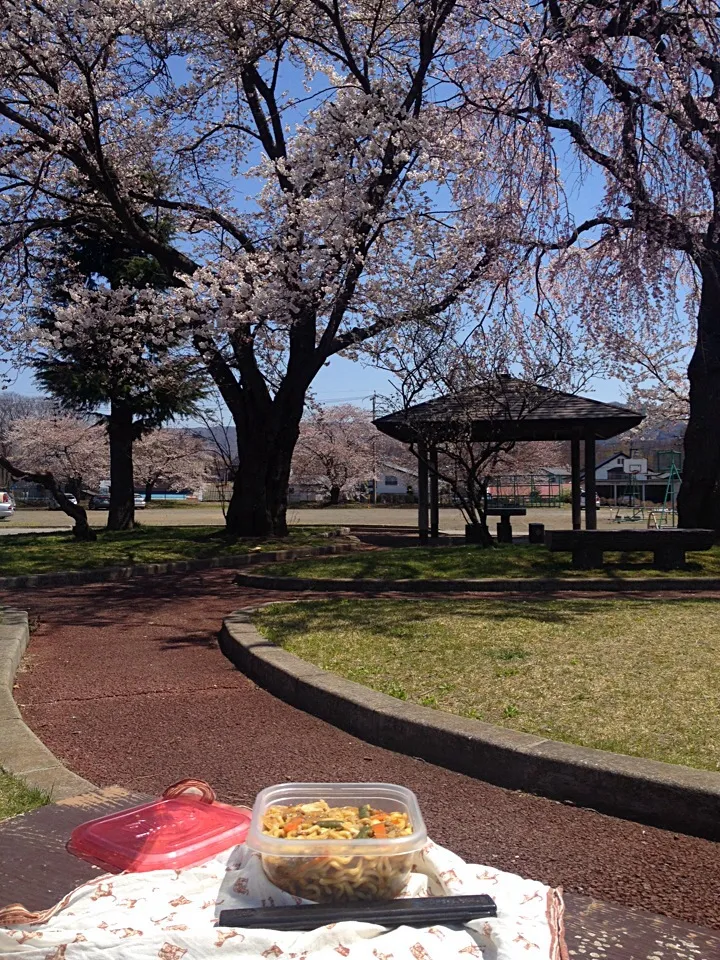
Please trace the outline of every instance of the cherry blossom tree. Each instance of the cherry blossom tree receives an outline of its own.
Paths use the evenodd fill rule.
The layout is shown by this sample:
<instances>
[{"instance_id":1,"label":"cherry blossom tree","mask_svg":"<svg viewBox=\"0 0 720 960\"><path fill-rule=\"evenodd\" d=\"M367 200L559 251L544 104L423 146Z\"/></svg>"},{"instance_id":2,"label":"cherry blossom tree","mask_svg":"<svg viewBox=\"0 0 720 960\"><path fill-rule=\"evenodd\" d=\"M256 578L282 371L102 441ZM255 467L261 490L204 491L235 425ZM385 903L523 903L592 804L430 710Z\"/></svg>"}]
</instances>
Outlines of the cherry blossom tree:
<instances>
[{"instance_id":1,"label":"cherry blossom tree","mask_svg":"<svg viewBox=\"0 0 720 960\"><path fill-rule=\"evenodd\" d=\"M569 467L567 445L558 441L529 441L516 443L510 451L501 454L496 461L495 468L497 473L525 474L530 475L545 468Z\"/></svg>"},{"instance_id":2,"label":"cherry blossom tree","mask_svg":"<svg viewBox=\"0 0 720 960\"><path fill-rule=\"evenodd\" d=\"M103 479L107 477L109 464L108 445L101 426L84 419L57 413L51 416L32 416L14 421L9 432L9 445L12 458L17 464L26 469L52 472L57 481L78 497L82 496L86 489L96 490Z\"/></svg>"},{"instance_id":3,"label":"cherry blossom tree","mask_svg":"<svg viewBox=\"0 0 720 960\"><path fill-rule=\"evenodd\" d=\"M45 397L23 395L10 391L0 393L0 456L11 457L11 429L14 423L29 417L41 418L52 415L54 411L52 401Z\"/></svg>"},{"instance_id":4,"label":"cherry blossom tree","mask_svg":"<svg viewBox=\"0 0 720 960\"><path fill-rule=\"evenodd\" d=\"M132 0L97 0L81 5L60 1L0 0L0 187L7 202L0 226L2 268L16 299L37 281L55 232L81 225L99 227L152 255L178 286L169 298L230 411L237 429L240 463L227 516L228 531L243 535L286 534L287 485L306 395L318 371L336 354L351 356L385 332L459 308L481 283L507 274L518 211L498 169L486 164L475 140L465 136L462 99L449 79L463 50L477 48L476 10L453 0L405 3L383 0L328 4L323 0L143 4ZM177 235L161 238L148 225L167 212L177 218ZM465 189L470 170L488 173L482 190ZM87 313L78 325L95 323Z\"/></svg>"},{"instance_id":5,"label":"cherry blossom tree","mask_svg":"<svg viewBox=\"0 0 720 960\"><path fill-rule=\"evenodd\" d=\"M681 526L720 526L720 280L720 19L716 0L542 0L538 3L510 1L501 3L488 27L493 37L492 56L467 57L465 79L469 108L476 108L477 136L500 123L513 131L512 139L495 138L492 142L513 153L516 198L528 211L523 237L545 258L545 278L555 300L564 295L590 333L614 335L639 318L649 334L650 354L664 347L662 329L676 317L677 303L688 290L698 312L688 369L690 406L679 508ZM670 340L685 340L683 320ZM587 192L594 174L598 199ZM572 194L577 181L586 194Z\"/></svg>"},{"instance_id":6,"label":"cherry blossom tree","mask_svg":"<svg viewBox=\"0 0 720 960\"><path fill-rule=\"evenodd\" d=\"M144 487L146 503L150 503L155 488L159 483L171 490L197 490L210 475L213 463L212 452L208 443L187 429L160 429L142 438L135 446L134 455L135 478L137 483Z\"/></svg>"},{"instance_id":7,"label":"cherry blossom tree","mask_svg":"<svg viewBox=\"0 0 720 960\"><path fill-rule=\"evenodd\" d=\"M330 504L339 504L341 495L354 485L367 480L372 475L373 461L373 445L375 430L371 423L368 411L348 404L316 408L300 425L300 433L293 461L293 476L301 482L316 483L322 486L328 496Z\"/></svg>"},{"instance_id":8,"label":"cherry blossom tree","mask_svg":"<svg viewBox=\"0 0 720 960\"><path fill-rule=\"evenodd\" d=\"M72 532L79 540L93 540L97 538L88 523L85 509L67 498L66 490L80 497L86 488L97 488L101 479L107 475L109 460L106 436L101 426L79 418L57 414L52 416L30 416L14 420L8 431L6 452L0 458L0 465L17 480L27 480L41 485L51 493L61 507L76 522Z\"/></svg>"}]
</instances>

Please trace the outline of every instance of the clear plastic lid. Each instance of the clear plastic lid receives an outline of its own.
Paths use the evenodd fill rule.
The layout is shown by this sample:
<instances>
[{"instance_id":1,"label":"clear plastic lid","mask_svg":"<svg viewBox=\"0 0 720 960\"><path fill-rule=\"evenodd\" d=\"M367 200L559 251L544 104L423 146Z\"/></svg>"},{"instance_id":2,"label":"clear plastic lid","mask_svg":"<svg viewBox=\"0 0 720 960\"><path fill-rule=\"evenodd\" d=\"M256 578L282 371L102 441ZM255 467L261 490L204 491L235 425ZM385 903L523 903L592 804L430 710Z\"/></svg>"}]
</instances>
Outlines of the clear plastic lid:
<instances>
[{"instance_id":1,"label":"clear plastic lid","mask_svg":"<svg viewBox=\"0 0 720 960\"><path fill-rule=\"evenodd\" d=\"M252 813L252 820L246 842L250 848L264 855L300 857L305 856L356 856L362 853L371 856L413 853L421 849L427 841L427 833L417 800L413 792L401 786L387 783L284 783L267 788L257 795ZM412 834L394 838L341 839L324 840L301 838L279 838L263 833L263 816L268 808L277 805L290 806L324 800L331 806L361 806L365 804L387 812L399 811L407 814L412 828Z\"/></svg>"},{"instance_id":2,"label":"clear plastic lid","mask_svg":"<svg viewBox=\"0 0 720 960\"><path fill-rule=\"evenodd\" d=\"M234 807L217 802L211 788L203 782L187 780L168 788L160 799L85 823L75 829L67 845L68 852L114 872L141 872L160 869L181 869L204 861L231 847L244 842L250 825L251 811L245 807Z\"/></svg>"}]
</instances>

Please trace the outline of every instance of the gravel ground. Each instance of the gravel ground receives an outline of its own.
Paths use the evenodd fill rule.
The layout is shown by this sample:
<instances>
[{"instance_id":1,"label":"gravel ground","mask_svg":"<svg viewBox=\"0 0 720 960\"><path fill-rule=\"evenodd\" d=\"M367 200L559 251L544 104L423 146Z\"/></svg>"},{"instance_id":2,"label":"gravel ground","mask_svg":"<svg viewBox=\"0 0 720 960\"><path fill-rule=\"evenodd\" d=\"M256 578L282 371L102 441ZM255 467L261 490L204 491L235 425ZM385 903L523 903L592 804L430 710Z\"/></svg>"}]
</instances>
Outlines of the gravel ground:
<instances>
[{"instance_id":1,"label":"gravel ground","mask_svg":"<svg viewBox=\"0 0 720 960\"><path fill-rule=\"evenodd\" d=\"M116 784L153 793L186 775L207 779L225 800L250 803L258 790L271 783L296 780L383 780L404 783L418 794L432 837L468 859L496 866L607 901L644 908L689 922L720 928L720 844L666 832L494 786L365 743L279 701L251 683L219 653L215 639L223 614L273 597L232 586L230 571L161 577L152 580L0 595L0 601L29 609L39 622L15 693L27 721L48 746L76 772L101 786Z\"/></svg>"},{"instance_id":2,"label":"gravel ground","mask_svg":"<svg viewBox=\"0 0 720 960\"><path fill-rule=\"evenodd\" d=\"M417 528L417 507L376 507L368 506L346 507L330 507L319 509L301 509L291 506L288 511L288 522L293 525L354 525L365 524ZM192 526L224 523L220 505L202 504L195 506L168 508L153 506L149 509L137 511L137 518L142 525ZM16 531L31 532L70 529L74 522L61 511L18 509L12 519L0 523L0 535ZM513 529L517 534L526 535L529 522L543 522L548 529L571 529L571 512L569 507L553 508L528 508L527 516L513 519ZM604 506L598 512L598 529L640 529L646 527L646 521L617 523L613 521L617 509ZM464 520L460 510L443 507L440 511L440 527L442 532L464 533ZM108 518L106 511L90 511L88 515L92 526L104 527ZM491 530L496 519L492 517Z\"/></svg>"}]
</instances>

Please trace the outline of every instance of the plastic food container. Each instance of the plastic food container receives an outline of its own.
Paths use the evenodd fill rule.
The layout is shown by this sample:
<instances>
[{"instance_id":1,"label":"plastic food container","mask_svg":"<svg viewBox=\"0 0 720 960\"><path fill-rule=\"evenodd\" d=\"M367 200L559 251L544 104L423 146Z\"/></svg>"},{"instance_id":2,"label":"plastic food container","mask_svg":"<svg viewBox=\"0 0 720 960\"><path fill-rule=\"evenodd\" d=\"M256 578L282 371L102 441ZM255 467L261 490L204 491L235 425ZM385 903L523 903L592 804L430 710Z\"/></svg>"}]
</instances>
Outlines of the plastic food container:
<instances>
[{"instance_id":1,"label":"plastic food container","mask_svg":"<svg viewBox=\"0 0 720 960\"><path fill-rule=\"evenodd\" d=\"M229 848L244 842L250 825L251 813L249 808L231 806L217 802L211 788L205 782L186 780L167 788L161 799L87 822L74 830L67 845L68 852L113 872L140 872L162 869L181 869L204 861Z\"/></svg>"},{"instance_id":2,"label":"plastic food container","mask_svg":"<svg viewBox=\"0 0 720 960\"><path fill-rule=\"evenodd\" d=\"M405 885L412 868L415 856L427 842L427 832L416 797L410 790L398 785L383 783L287 783L269 787L258 794L253 809L252 820L246 843L248 847L260 854L264 871L272 883L293 895L317 902L388 899L396 897ZM387 812L398 811L407 814L412 828L412 834L396 838L348 840L338 839L277 838L263 832L263 817L268 808L279 805L290 806L324 800L332 807L369 805Z\"/></svg>"}]
</instances>

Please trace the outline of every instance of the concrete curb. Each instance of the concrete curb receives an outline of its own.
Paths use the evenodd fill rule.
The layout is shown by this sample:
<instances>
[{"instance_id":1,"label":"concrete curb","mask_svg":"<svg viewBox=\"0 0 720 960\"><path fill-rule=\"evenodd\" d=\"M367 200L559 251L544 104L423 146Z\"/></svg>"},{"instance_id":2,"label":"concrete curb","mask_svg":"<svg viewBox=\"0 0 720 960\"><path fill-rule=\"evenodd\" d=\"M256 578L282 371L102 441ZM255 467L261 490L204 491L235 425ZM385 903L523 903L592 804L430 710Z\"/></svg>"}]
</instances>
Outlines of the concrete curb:
<instances>
[{"instance_id":1,"label":"concrete curb","mask_svg":"<svg viewBox=\"0 0 720 960\"><path fill-rule=\"evenodd\" d=\"M26 725L14 700L12 691L16 673L29 641L29 629L27 612L8 608L0 608L0 767L25 780L28 785L39 788L50 794L53 801L63 799L96 790L96 786L67 769Z\"/></svg>"},{"instance_id":2,"label":"concrete curb","mask_svg":"<svg viewBox=\"0 0 720 960\"><path fill-rule=\"evenodd\" d=\"M117 566L10 577L0 577L0 589L20 589L124 581L140 576L169 574L219 568L235 569L239 567L357 551L359 545L343 543L317 547L300 548L270 552L216 557L163 563L147 563L121 567Z\"/></svg>"},{"instance_id":3,"label":"concrete curb","mask_svg":"<svg viewBox=\"0 0 720 960\"><path fill-rule=\"evenodd\" d=\"M248 677L279 698L369 742L505 787L521 790L674 831L720 841L720 774L576 746L502 728L401 701L323 670L279 648L261 636L252 624L251 615L258 607L235 612L224 620L219 639L222 652Z\"/></svg>"},{"instance_id":4,"label":"concrete curb","mask_svg":"<svg viewBox=\"0 0 720 960\"><path fill-rule=\"evenodd\" d=\"M376 593L392 592L397 593L533 593L589 591L610 593L673 591L689 592L720 591L720 578L635 578L631 579L573 578L526 578L447 580L438 579L398 580L370 579L346 579L283 577L261 574L239 573L234 580L237 585L259 589L285 591Z\"/></svg>"}]
</instances>

